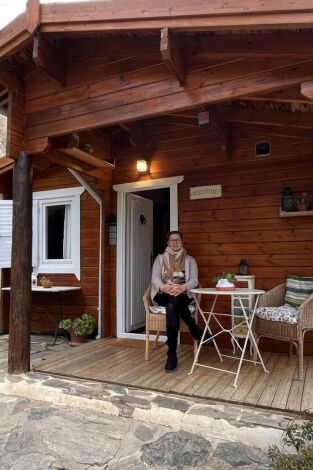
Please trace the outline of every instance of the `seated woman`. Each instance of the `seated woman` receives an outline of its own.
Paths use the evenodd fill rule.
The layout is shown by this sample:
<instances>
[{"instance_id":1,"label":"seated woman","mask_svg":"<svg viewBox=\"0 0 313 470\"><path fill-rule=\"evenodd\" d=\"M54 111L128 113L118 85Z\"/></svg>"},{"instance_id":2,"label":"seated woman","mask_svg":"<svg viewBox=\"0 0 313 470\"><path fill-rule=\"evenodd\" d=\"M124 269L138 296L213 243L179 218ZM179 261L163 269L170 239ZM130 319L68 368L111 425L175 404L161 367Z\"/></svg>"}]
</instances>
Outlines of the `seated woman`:
<instances>
[{"instance_id":1,"label":"seated woman","mask_svg":"<svg viewBox=\"0 0 313 470\"><path fill-rule=\"evenodd\" d=\"M167 236L167 247L164 253L157 256L153 266L151 284L152 282L151 295L153 303L166 307L166 327L168 351L168 357L165 366L165 372L173 372L177 366L177 355L176 350L179 330L180 318L187 324L193 338L199 340L201 339L203 332L192 317L189 308L189 304L193 301L192 296L189 291L198 286L198 269L197 264L194 258L188 255L183 247L183 241L181 232L177 231L171 231Z\"/></svg>"}]
</instances>

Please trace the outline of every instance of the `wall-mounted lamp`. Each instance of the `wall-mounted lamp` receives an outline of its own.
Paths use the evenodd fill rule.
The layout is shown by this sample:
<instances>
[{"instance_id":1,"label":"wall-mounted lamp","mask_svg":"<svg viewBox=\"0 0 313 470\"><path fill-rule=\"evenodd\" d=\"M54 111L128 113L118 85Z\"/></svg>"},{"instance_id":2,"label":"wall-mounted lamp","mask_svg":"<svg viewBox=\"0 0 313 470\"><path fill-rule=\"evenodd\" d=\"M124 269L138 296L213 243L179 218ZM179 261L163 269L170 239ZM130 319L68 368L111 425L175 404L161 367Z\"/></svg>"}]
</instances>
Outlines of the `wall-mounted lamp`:
<instances>
[{"instance_id":1,"label":"wall-mounted lamp","mask_svg":"<svg viewBox=\"0 0 313 470\"><path fill-rule=\"evenodd\" d=\"M137 161L136 165L138 173L148 173L149 169L149 165L147 160L142 159Z\"/></svg>"},{"instance_id":2,"label":"wall-mounted lamp","mask_svg":"<svg viewBox=\"0 0 313 470\"><path fill-rule=\"evenodd\" d=\"M108 222L109 224L109 245L114 246L117 244L117 218L116 214L111 214L110 213Z\"/></svg>"}]
</instances>

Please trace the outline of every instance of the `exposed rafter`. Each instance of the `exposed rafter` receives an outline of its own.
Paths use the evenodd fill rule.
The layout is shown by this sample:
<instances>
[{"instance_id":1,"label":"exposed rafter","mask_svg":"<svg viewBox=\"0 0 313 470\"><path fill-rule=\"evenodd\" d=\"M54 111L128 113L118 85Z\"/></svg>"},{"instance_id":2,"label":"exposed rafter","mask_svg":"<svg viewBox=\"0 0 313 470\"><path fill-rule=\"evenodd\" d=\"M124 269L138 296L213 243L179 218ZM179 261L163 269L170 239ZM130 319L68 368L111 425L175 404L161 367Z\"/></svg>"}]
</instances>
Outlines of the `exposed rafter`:
<instances>
[{"instance_id":1,"label":"exposed rafter","mask_svg":"<svg viewBox=\"0 0 313 470\"><path fill-rule=\"evenodd\" d=\"M289 126L288 127L278 126L265 125L252 123L246 123L232 122L232 130L235 135L237 131L245 133L252 134L259 136L266 137L276 136L283 137L287 139L298 139L302 141L313 141L313 134L311 130L294 128ZM256 113L259 111L255 111Z\"/></svg>"},{"instance_id":2,"label":"exposed rafter","mask_svg":"<svg viewBox=\"0 0 313 470\"><path fill-rule=\"evenodd\" d=\"M167 67L173 74L177 79L180 85L185 84L186 74L183 55L179 50L175 42L175 40L168 28L163 28L161 31L160 51L164 62Z\"/></svg>"},{"instance_id":3,"label":"exposed rafter","mask_svg":"<svg viewBox=\"0 0 313 470\"><path fill-rule=\"evenodd\" d=\"M268 125L273 126L297 129L313 129L313 113L266 110L257 110L238 107L223 106L219 108L226 121L250 124L258 124L264 126ZM292 129L289 133L293 133Z\"/></svg>"},{"instance_id":4,"label":"exposed rafter","mask_svg":"<svg viewBox=\"0 0 313 470\"><path fill-rule=\"evenodd\" d=\"M221 138L223 143L222 146L223 150L229 159L232 155L231 135L231 131L228 123L224 119L223 117L215 107L212 107L209 109L210 121L218 134Z\"/></svg>"},{"instance_id":5,"label":"exposed rafter","mask_svg":"<svg viewBox=\"0 0 313 470\"><path fill-rule=\"evenodd\" d=\"M88 141L87 143L86 136L88 133L83 134L82 140L77 133L76 133L60 137L52 140L52 149L57 151L58 155L65 155L77 160L93 168L114 168L114 163L108 161L103 158L108 149L99 147L99 143L97 150L92 143L92 131L90 131ZM106 144L107 140L105 140Z\"/></svg>"},{"instance_id":6,"label":"exposed rafter","mask_svg":"<svg viewBox=\"0 0 313 470\"><path fill-rule=\"evenodd\" d=\"M45 71L48 75L57 81L62 85L64 85L66 81L66 61L63 55L56 49L54 45L41 34L37 32L34 37L32 57L35 65Z\"/></svg>"},{"instance_id":7,"label":"exposed rafter","mask_svg":"<svg viewBox=\"0 0 313 470\"><path fill-rule=\"evenodd\" d=\"M140 148L143 149L145 145L144 138L144 128L143 123L139 121L140 122L128 123L121 123L121 127L126 130L129 134L129 140L131 145L136 148Z\"/></svg>"},{"instance_id":8,"label":"exposed rafter","mask_svg":"<svg viewBox=\"0 0 313 470\"><path fill-rule=\"evenodd\" d=\"M300 89L300 85L296 85L296 86L289 88L266 93L258 95L245 96L241 98L245 100L256 101L269 101L287 103L302 103L306 104L310 100L301 94Z\"/></svg>"}]
</instances>

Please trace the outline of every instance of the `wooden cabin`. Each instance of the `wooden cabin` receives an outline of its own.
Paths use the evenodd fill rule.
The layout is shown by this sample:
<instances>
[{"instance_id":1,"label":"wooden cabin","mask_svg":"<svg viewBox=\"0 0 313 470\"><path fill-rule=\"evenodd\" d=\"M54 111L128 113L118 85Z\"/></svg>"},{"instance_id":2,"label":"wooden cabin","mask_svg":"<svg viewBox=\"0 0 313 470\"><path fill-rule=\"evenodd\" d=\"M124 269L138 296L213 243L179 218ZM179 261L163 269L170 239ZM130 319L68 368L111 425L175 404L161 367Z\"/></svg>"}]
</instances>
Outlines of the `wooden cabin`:
<instances>
[{"instance_id":1,"label":"wooden cabin","mask_svg":"<svg viewBox=\"0 0 313 470\"><path fill-rule=\"evenodd\" d=\"M55 285L76 286L82 289L65 295L63 301L63 316L73 317L86 311L97 319L99 337L142 338L144 330L143 291L149 280L152 259L163 247L164 234L171 228L183 231L188 252L197 259L202 286L212 286L212 276L224 270L237 272L240 259L246 258L257 287L267 290L285 281L288 275L313 276L313 52L313 3L307 0L288 3L288 9L278 0L257 0L197 2L178 0L144 2L135 0L130 4L122 0L40 5L38 0L28 0L26 11L0 32L0 96L3 113L8 117L7 153L0 161L0 192L4 200L14 199L22 210L13 215L13 221L20 230L13 231L13 251L12 268L2 268L2 286L9 286L23 303L23 307L15 302L9 315L9 294L2 293L2 332L8 332L10 323L21 345L26 345L31 307L30 292L31 272L50 278ZM58 224L52 214L50 229L45 224L48 207L70 205L73 213L74 188L78 191L79 207L76 230L68 227L79 258L68 264L65 254L60 264L44 251L43 242ZM289 187L295 195L306 191L311 199L306 211L284 214L281 210L282 191ZM57 321L59 308L57 298L33 294L33 306L42 307ZM32 309L31 332L52 332L53 325L48 317ZM285 345L276 341L263 341L262 350L285 351ZM200 197L211 186L220 188L218 197ZM146 160L149 170L145 174L137 173L137 160ZM307 354L313 354L313 335L307 334L305 347ZM36 205L31 225L31 192ZM225 311L230 305L223 301L220 306ZM33 255L30 249L33 229Z\"/></svg>"}]
</instances>

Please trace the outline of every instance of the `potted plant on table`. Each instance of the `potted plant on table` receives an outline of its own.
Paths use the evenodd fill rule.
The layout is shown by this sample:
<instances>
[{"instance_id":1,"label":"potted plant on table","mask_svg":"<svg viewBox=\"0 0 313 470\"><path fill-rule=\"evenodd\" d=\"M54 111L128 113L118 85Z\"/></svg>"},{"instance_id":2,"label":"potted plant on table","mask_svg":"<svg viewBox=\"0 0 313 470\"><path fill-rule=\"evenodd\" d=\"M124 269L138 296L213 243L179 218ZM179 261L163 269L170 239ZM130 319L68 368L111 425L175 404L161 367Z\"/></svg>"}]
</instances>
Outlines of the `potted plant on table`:
<instances>
[{"instance_id":1,"label":"potted plant on table","mask_svg":"<svg viewBox=\"0 0 313 470\"><path fill-rule=\"evenodd\" d=\"M236 279L236 275L232 273L226 272L222 272L222 273L214 277L213 280L217 283L216 286L216 290L226 291L230 291L235 290L235 285L234 283Z\"/></svg>"},{"instance_id":2,"label":"potted plant on table","mask_svg":"<svg viewBox=\"0 0 313 470\"><path fill-rule=\"evenodd\" d=\"M70 343L73 346L75 346L86 342L87 336L93 333L95 320L91 315L85 313L82 315L74 319L65 319L60 322L59 327L69 332L71 340Z\"/></svg>"}]
</instances>

